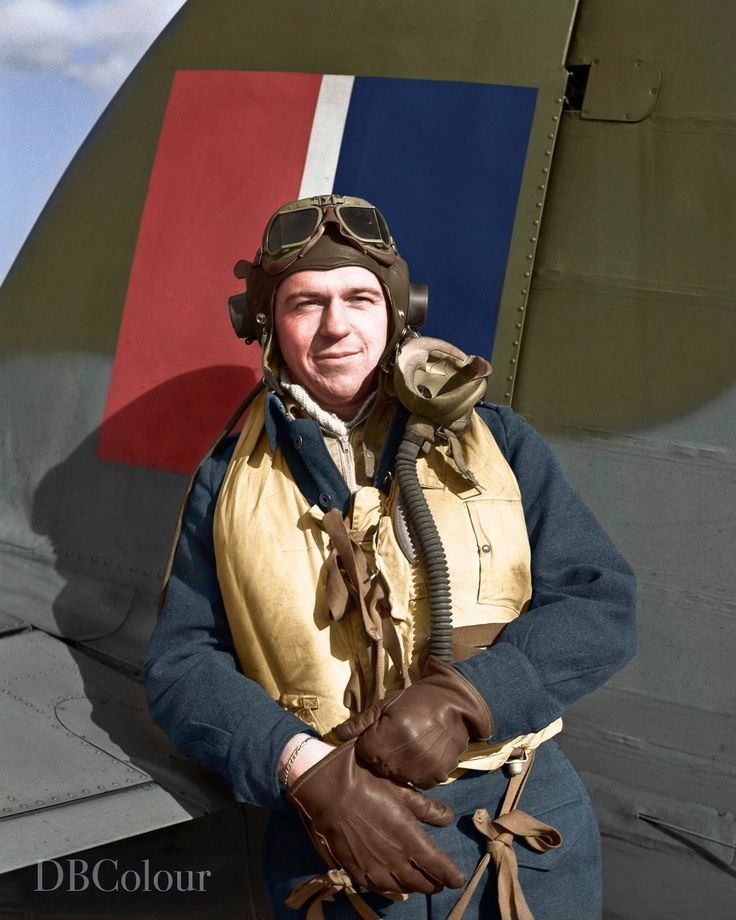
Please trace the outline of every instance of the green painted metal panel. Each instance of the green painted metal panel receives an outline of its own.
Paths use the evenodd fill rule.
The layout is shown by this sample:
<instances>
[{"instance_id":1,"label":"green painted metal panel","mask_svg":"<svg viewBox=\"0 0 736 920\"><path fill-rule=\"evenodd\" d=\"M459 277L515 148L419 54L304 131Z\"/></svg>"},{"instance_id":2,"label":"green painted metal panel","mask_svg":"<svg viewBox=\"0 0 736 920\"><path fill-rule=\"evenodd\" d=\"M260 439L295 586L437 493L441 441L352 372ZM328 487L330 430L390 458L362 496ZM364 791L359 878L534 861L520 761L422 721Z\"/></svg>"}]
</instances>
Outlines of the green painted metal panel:
<instances>
[{"instance_id":1,"label":"green painted metal panel","mask_svg":"<svg viewBox=\"0 0 736 920\"><path fill-rule=\"evenodd\" d=\"M662 74L654 109L636 124L563 112L528 308L512 405L549 437L566 471L632 563L639 580L639 653L599 694L569 712L563 744L588 777L604 834L628 844L614 851L606 867L607 903L614 917L726 917L724 882L733 875L733 802L736 689L731 652L736 634L734 559L736 555L736 274L733 255L736 236L736 103L734 99L736 11L728 2L583 0L568 60L576 66L607 60L652 62ZM591 86L599 113L615 115L617 100L631 97L630 73L619 85ZM645 829L637 813L646 811L683 832L651 823Z\"/></svg>"}]
</instances>

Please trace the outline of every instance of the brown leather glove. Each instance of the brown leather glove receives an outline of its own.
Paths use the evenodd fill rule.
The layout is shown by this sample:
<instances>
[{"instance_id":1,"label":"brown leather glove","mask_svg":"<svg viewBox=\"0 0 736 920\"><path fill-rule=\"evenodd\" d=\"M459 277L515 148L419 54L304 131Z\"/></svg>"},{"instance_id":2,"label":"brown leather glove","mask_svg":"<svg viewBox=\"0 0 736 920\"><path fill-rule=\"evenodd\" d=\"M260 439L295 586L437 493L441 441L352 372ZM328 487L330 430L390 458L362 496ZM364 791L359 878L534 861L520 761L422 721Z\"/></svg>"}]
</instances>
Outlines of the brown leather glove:
<instances>
[{"instance_id":1,"label":"brown leather glove","mask_svg":"<svg viewBox=\"0 0 736 920\"><path fill-rule=\"evenodd\" d=\"M420 821L439 827L451 824L453 814L449 807L415 790L374 774L355 760L355 742L348 742L329 754L299 777L288 791L288 798L297 809L320 855L333 868L342 867L356 884L377 892L434 893L446 886L455 888L463 886L464 877L449 857L435 845L421 826Z\"/></svg>"},{"instance_id":2,"label":"brown leather glove","mask_svg":"<svg viewBox=\"0 0 736 920\"><path fill-rule=\"evenodd\" d=\"M425 789L444 781L457 766L459 758L470 740L485 740L493 734L493 725L489 708L473 685L454 668L438 659L430 656L422 679L408 688L392 694L352 719L336 727L335 734L342 740L357 738L356 753L359 760L381 775Z\"/></svg>"}]
</instances>

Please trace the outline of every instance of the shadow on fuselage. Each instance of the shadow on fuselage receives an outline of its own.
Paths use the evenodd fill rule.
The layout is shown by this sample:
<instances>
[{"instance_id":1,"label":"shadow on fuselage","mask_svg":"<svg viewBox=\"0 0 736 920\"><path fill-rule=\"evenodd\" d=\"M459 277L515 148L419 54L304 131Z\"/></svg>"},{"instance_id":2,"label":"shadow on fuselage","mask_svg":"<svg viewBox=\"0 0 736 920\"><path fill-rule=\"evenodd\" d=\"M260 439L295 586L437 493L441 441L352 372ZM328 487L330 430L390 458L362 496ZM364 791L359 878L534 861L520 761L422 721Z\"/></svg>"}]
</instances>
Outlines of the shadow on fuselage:
<instances>
[{"instance_id":1,"label":"shadow on fuselage","mask_svg":"<svg viewBox=\"0 0 736 920\"><path fill-rule=\"evenodd\" d=\"M81 442L68 457L47 471L34 494L31 521L33 530L50 538L55 555L55 567L64 584L53 601L48 629L67 641L84 685L84 696L91 702L92 739L113 754L116 746L135 767L149 773L170 791L191 814L201 814L196 777L190 761L175 754L161 732L150 723L141 685L143 652L155 622L158 591L186 478L172 469L192 468L219 432L235 406L254 384L252 371L238 367L215 367L176 377L127 405ZM121 453L127 432L129 460L139 462L168 457L169 471L98 458L107 425ZM215 800L230 794L217 776ZM67 715L72 721L85 719L84 707L77 703L77 711ZM183 784L177 777L180 773L190 778Z\"/></svg>"},{"instance_id":2,"label":"shadow on fuselage","mask_svg":"<svg viewBox=\"0 0 736 920\"><path fill-rule=\"evenodd\" d=\"M55 656L62 662L64 698L48 693L46 714L89 745L89 763L130 767L149 775L172 795L172 814L178 807L197 820L167 828L157 815L152 815L148 826L160 829L115 840L121 833L108 833L106 791L97 794L100 845L89 848L89 827L78 852L58 857L60 864L72 856L86 859L90 867L99 859L118 860L118 876L128 868L141 874L143 859L149 859L151 871L211 871L206 892L192 891L104 893L89 885L87 890L67 892L65 886L54 892L36 892L36 865L4 875L0 887L0 910L28 910L28 916L63 915L85 917L120 916L110 903L124 896L125 916L249 916L252 894L248 876L246 839L252 832L243 808L235 804L225 779L177 753L149 717L142 682L142 655L155 622L160 580L187 477L172 469L192 468L254 383L252 371L236 367L215 367L177 377L134 401L105 421L119 450L129 436L129 463L100 459L101 428L97 428L64 459L49 468L33 494L30 522L34 532L47 536L53 547L56 572L63 582L48 610L40 611L33 625L62 639L65 647L53 646ZM136 810L136 792L147 780L139 775L134 785L118 798ZM60 763L47 768L72 790L76 781ZM165 457L168 451L170 470L145 468L140 459ZM74 845L74 812L70 810L70 824L63 829ZM105 883L113 883L113 863L106 863ZM42 681L47 661L39 661L38 680ZM165 450L150 451L152 439ZM113 761L98 755L101 748Z\"/></svg>"}]
</instances>

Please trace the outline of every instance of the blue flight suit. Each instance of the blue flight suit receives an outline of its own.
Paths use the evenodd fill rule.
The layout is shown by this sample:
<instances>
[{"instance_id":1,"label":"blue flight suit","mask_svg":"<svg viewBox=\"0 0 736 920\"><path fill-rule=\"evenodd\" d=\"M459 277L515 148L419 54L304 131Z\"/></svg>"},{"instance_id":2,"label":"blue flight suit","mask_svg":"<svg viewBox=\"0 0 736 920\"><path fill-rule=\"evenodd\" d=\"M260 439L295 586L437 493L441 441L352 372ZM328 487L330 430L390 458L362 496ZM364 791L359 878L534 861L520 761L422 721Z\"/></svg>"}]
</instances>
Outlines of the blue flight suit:
<instances>
[{"instance_id":1,"label":"blue flight suit","mask_svg":"<svg viewBox=\"0 0 736 920\"><path fill-rule=\"evenodd\" d=\"M519 483L532 556L532 598L528 611L509 624L493 647L455 666L477 687L491 710L496 731L491 743L535 731L555 720L575 701L602 684L634 655L634 578L631 569L567 480L548 446L522 418L508 408L480 403L475 409L490 429ZM264 876L278 918L296 918L299 914L281 905L296 883L325 870L294 811L287 804L277 777L278 760L288 739L298 732L314 731L271 699L261 687L241 674L216 577L212 530L215 503L236 440L232 437L201 469L188 504L163 611L146 653L146 689L152 715L182 753L218 770L228 780L238 801L273 808L264 850ZM600 842L594 814L585 787L553 739L541 745L518 807L563 833L561 848L540 854L515 841L521 885L536 920L595 920L600 914ZM282 448L298 486L309 500L327 492L344 512L350 496L313 419L290 419L279 398L271 393L266 405L266 425L273 449ZM455 823L449 828L426 830L469 877L486 846L470 820L477 807L495 813L507 783L502 770L491 773L470 773L453 783L429 791L455 808ZM372 894L364 896L379 914L391 918L444 918L461 892L446 890L430 897L413 893L407 902L392 902ZM476 892L465 917L497 918L495 875L492 868ZM373 483L384 489L405 416L395 413ZM327 918L356 916L342 896L324 908ZM297 433L304 443L295 460L292 445Z\"/></svg>"}]
</instances>

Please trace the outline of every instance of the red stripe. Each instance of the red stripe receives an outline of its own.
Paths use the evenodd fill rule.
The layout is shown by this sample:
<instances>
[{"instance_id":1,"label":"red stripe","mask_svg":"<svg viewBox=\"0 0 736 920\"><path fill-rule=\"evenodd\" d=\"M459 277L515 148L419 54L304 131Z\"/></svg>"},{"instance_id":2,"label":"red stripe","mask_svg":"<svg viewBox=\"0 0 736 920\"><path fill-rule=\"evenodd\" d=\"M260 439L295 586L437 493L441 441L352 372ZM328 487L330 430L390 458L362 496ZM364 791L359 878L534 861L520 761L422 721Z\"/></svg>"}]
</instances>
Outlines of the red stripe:
<instances>
[{"instance_id":1,"label":"red stripe","mask_svg":"<svg viewBox=\"0 0 736 920\"><path fill-rule=\"evenodd\" d=\"M192 468L239 399L255 381L260 359L257 346L246 347L234 337L227 313L227 297L243 288L231 271L238 258L254 256L266 220L276 207L298 195L322 75L254 72L180 71L174 77L141 221L98 446L98 458L184 473Z\"/></svg>"}]
</instances>

